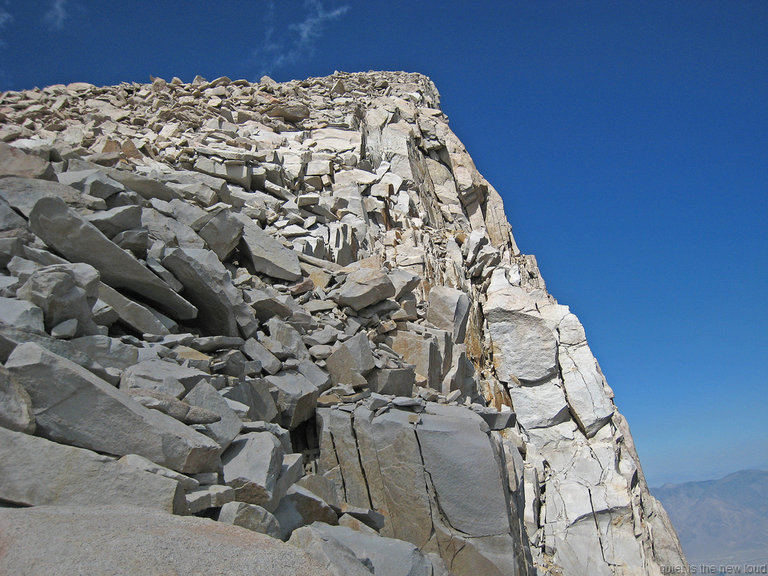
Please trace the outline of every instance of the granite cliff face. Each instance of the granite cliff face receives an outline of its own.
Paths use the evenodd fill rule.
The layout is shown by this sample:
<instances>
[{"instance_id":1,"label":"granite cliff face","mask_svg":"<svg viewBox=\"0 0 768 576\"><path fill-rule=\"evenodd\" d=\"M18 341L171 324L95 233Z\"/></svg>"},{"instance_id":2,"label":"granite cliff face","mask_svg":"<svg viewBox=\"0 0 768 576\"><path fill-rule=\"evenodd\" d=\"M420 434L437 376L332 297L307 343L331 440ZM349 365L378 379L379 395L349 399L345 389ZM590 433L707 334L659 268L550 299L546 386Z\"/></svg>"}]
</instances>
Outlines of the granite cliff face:
<instances>
[{"instance_id":1,"label":"granite cliff face","mask_svg":"<svg viewBox=\"0 0 768 576\"><path fill-rule=\"evenodd\" d=\"M110 514L147 523L146 514L110 505L150 508L217 519L216 529L245 539L241 526L289 542L292 566L337 574L656 575L685 563L676 534L661 506L649 493L629 431L574 314L548 294L534 257L519 252L497 191L481 176L440 109L438 91L429 79L419 74L369 72L285 83L198 79L105 87L79 84L0 94L0 361L1 501L40 510L0 510L0 535L11 544L0 566L18 566L46 554L45 546L24 546L18 527L87 513L109 525ZM72 538L88 541L99 522L72 522ZM262 538L263 556L282 554L288 545ZM149 556L166 549L160 538L143 543ZM228 552L217 551L215 560L226 567Z\"/></svg>"}]
</instances>

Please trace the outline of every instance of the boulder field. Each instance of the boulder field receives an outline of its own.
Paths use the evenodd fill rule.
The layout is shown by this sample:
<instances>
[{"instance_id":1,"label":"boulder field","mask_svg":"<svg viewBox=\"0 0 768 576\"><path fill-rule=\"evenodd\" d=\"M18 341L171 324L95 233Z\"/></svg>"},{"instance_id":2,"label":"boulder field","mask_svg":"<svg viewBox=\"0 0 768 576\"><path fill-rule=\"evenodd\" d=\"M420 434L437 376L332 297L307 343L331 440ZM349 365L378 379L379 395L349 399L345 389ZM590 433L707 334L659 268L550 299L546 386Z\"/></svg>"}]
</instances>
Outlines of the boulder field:
<instances>
[{"instance_id":1,"label":"boulder field","mask_svg":"<svg viewBox=\"0 0 768 576\"><path fill-rule=\"evenodd\" d=\"M631 436L576 316L548 293L534 257L519 252L497 191L482 176L441 110L439 93L428 77L400 72L367 72L294 81L166 80L102 87L79 83L0 94L0 568L2 574L136 573L457 576L656 576L686 564L675 532L660 504L650 495Z\"/></svg>"}]
</instances>

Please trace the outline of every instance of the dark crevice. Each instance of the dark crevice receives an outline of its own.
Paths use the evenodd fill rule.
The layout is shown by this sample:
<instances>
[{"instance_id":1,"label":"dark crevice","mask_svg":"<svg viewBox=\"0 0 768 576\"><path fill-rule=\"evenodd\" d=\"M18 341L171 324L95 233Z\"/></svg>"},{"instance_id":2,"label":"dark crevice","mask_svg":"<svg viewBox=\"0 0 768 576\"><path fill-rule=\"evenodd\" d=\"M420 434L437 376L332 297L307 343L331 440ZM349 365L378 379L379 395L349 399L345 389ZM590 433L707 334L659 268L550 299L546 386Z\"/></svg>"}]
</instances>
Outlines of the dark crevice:
<instances>
[{"instance_id":1,"label":"dark crevice","mask_svg":"<svg viewBox=\"0 0 768 576\"><path fill-rule=\"evenodd\" d=\"M595 511L594 512L594 507L591 489L587 488L589 496L590 502L590 507L592 511L592 516L595 526L596 530L602 558L604 563L608 564L607 559L606 561L602 535Z\"/></svg>"},{"instance_id":2,"label":"dark crevice","mask_svg":"<svg viewBox=\"0 0 768 576\"><path fill-rule=\"evenodd\" d=\"M346 484L344 477L343 468L340 462L334 436L329 427L328 434L331 441L331 444L339 472L339 475L341 479L342 486L341 486L344 497L344 501L348 503Z\"/></svg>"},{"instance_id":3,"label":"dark crevice","mask_svg":"<svg viewBox=\"0 0 768 576\"><path fill-rule=\"evenodd\" d=\"M419 452L419 455L424 475L425 490L430 511L431 529L429 539L430 540L434 537L435 533L434 518L434 511L432 507L432 495L434 496L435 504L438 508L438 514L443 520L444 516L440 510L436 492L435 490L430 490L430 485L433 485L431 477L426 467L423 456L423 453L418 434L416 430L418 424L414 424L414 434Z\"/></svg>"},{"instance_id":4,"label":"dark crevice","mask_svg":"<svg viewBox=\"0 0 768 576\"><path fill-rule=\"evenodd\" d=\"M373 510L373 502L368 481L366 472L363 463L357 436L357 432L355 428L355 417L354 413L350 413L350 422L351 434L355 444L356 453L363 480L365 485L369 508Z\"/></svg>"}]
</instances>

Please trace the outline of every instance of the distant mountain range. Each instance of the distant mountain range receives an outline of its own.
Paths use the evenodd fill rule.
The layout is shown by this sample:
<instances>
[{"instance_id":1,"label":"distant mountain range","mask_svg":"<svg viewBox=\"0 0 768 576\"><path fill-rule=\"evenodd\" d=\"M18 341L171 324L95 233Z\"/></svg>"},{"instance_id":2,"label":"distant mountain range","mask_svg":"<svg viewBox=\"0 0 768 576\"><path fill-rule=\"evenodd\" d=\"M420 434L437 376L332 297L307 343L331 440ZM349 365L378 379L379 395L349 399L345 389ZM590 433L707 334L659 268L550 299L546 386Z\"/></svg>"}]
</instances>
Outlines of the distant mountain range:
<instances>
[{"instance_id":1,"label":"distant mountain range","mask_svg":"<svg viewBox=\"0 0 768 576\"><path fill-rule=\"evenodd\" d=\"M718 480L668 484L651 490L654 496L662 502L676 528L686 555L691 566L702 564L724 566L763 566L768 564L768 471L747 470L734 473Z\"/></svg>"}]
</instances>

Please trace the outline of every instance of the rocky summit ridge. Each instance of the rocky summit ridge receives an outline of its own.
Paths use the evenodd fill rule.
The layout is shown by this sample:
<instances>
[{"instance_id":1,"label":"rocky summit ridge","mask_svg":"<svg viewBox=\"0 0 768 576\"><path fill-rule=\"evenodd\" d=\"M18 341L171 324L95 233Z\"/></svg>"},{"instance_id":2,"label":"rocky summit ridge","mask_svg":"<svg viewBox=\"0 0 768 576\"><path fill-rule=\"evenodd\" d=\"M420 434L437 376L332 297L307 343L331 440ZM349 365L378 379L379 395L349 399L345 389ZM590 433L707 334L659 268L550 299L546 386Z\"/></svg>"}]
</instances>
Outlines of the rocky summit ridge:
<instances>
[{"instance_id":1,"label":"rocky summit ridge","mask_svg":"<svg viewBox=\"0 0 768 576\"><path fill-rule=\"evenodd\" d=\"M116 565L139 571L246 574L248 565L261 574L508 575L657 575L686 565L675 533L661 505L649 494L631 435L575 315L548 294L534 257L519 253L497 191L483 178L447 121L434 83L421 74L370 71L281 83L194 79L99 87L82 83L0 94L0 498L0 572L113 573Z\"/></svg>"}]
</instances>

